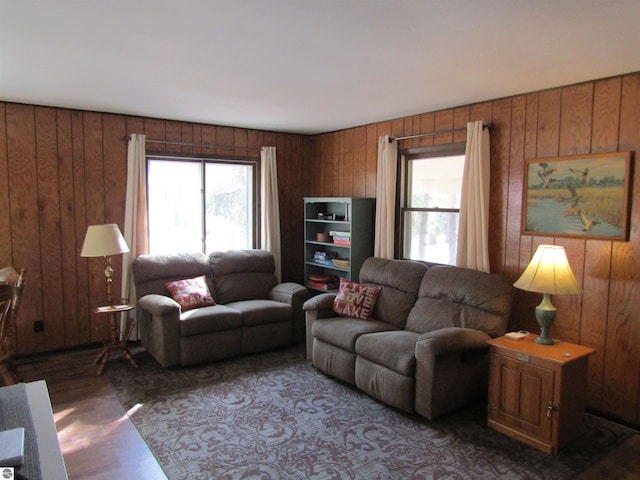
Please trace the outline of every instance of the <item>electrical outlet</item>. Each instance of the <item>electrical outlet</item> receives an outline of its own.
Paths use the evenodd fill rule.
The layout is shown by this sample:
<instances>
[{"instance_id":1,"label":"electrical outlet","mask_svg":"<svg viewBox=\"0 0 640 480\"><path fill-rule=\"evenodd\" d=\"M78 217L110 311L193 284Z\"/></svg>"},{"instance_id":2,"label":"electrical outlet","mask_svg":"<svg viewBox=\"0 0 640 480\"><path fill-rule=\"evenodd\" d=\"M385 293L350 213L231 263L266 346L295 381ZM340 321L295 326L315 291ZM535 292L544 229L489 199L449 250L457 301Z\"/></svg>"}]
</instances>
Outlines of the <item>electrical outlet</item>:
<instances>
[{"instance_id":1,"label":"electrical outlet","mask_svg":"<svg viewBox=\"0 0 640 480\"><path fill-rule=\"evenodd\" d=\"M44 328L44 323L42 319L34 321L33 327L34 329L34 333L36 333L43 332Z\"/></svg>"}]
</instances>

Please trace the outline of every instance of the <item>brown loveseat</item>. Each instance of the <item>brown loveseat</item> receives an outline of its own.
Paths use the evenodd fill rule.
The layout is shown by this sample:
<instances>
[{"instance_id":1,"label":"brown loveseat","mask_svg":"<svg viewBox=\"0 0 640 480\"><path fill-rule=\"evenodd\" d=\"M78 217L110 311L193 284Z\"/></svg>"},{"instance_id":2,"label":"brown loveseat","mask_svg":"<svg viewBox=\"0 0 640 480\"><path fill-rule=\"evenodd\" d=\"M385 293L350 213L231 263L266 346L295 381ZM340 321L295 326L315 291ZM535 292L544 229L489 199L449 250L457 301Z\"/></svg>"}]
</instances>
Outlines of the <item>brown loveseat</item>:
<instances>
[{"instance_id":1,"label":"brown loveseat","mask_svg":"<svg viewBox=\"0 0 640 480\"><path fill-rule=\"evenodd\" d=\"M359 277L361 284L381 287L371 318L363 319L337 316L333 310L335 294L325 293L309 299L303 306L306 316L307 354L313 365L325 373L352 384L376 399L406 412L419 414L430 420L486 397L488 370L488 339L505 333L513 299L513 287L504 277L462 268L446 266L427 267L424 263L404 260L388 260L371 257L364 262Z\"/></svg>"},{"instance_id":2,"label":"brown loveseat","mask_svg":"<svg viewBox=\"0 0 640 480\"><path fill-rule=\"evenodd\" d=\"M288 282L278 284L273 256L265 250L233 250L225 252L216 252L207 256L201 253L189 253L170 255L142 255L133 262L133 269L137 300L138 322L143 347L164 367L184 366L220 360L243 354L259 352L287 346L302 339L304 334L302 305L309 295L306 287ZM167 282L202 276L206 276L206 284L216 304L183 311L167 290Z\"/></svg>"}]
</instances>

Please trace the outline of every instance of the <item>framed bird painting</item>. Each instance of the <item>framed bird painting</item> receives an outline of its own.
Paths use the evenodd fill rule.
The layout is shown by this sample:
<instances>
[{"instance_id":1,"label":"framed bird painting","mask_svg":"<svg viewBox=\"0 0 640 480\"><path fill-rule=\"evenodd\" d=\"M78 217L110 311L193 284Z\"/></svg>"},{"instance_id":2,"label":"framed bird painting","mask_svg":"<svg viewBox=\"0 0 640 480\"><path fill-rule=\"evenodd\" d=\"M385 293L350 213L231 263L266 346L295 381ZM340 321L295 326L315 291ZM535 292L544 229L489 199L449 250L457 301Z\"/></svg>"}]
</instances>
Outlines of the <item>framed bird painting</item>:
<instances>
[{"instance_id":1,"label":"framed bird painting","mask_svg":"<svg viewBox=\"0 0 640 480\"><path fill-rule=\"evenodd\" d=\"M632 173L630 152L615 152L615 153L580 155L532 159L525 160L524 183L522 209L522 234L565 236L626 241L628 238L631 178Z\"/></svg>"}]
</instances>

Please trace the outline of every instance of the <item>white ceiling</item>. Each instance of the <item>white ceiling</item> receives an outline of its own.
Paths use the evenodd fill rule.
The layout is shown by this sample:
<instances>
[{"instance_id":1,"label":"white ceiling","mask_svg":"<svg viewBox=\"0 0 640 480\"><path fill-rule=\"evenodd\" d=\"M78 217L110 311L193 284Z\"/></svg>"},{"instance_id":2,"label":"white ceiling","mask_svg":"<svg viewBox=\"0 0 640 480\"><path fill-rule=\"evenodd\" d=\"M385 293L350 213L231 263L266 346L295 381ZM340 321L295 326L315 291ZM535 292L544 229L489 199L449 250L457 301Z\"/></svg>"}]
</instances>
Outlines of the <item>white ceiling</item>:
<instances>
[{"instance_id":1,"label":"white ceiling","mask_svg":"<svg viewBox=\"0 0 640 480\"><path fill-rule=\"evenodd\" d=\"M0 100L241 127L310 134L335 130L640 70L640 0L165 0L0 0Z\"/></svg>"}]
</instances>

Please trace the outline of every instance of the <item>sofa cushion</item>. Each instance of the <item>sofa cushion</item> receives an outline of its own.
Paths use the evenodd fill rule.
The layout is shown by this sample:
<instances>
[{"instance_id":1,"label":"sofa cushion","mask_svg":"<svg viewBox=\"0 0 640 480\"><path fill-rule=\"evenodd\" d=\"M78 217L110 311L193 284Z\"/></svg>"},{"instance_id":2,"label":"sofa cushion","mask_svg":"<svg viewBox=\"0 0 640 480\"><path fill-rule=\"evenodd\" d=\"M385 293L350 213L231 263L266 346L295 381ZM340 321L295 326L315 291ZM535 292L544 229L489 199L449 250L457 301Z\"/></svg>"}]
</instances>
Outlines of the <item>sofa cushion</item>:
<instances>
[{"instance_id":1,"label":"sofa cushion","mask_svg":"<svg viewBox=\"0 0 640 480\"><path fill-rule=\"evenodd\" d=\"M397 329L393 325L373 319L366 320L344 317L334 317L314 320L312 327L312 336L322 341L350 352L355 352L355 345L357 338L364 334L392 330Z\"/></svg>"},{"instance_id":2,"label":"sofa cushion","mask_svg":"<svg viewBox=\"0 0 640 480\"><path fill-rule=\"evenodd\" d=\"M486 273L470 269L450 266L433 266L425 273L419 292L419 297L409 315L406 328L415 332L424 333L448 327L463 327L482 331L493 337L505 334L507 321L509 317L514 289L504 276Z\"/></svg>"},{"instance_id":3,"label":"sofa cushion","mask_svg":"<svg viewBox=\"0 0 640 480\"><path fill-rule=\"evenodd\" d=\"M246 300L244 301L232 302L227 304L228 307L240 312L242 316L242 327L252 326L263 325L288 321L291 323L293 313L293 309L291 305L280 302L269 300Z\"/></svg>"},{"instance_id":4,"label":"sofa cushion","mask_svg":"<svg viewBox=\"0 0 640 480\"><path fill-rule=\"evenodd\" d=\"M217 303L227 304L237 301L259 299L268 299L269 292L278 282L275 272L275 263L272 255L269 251L255 249L257 250L232 250L224 252L215 252L210 254L209 258L214 286L214 295Z\"/></svg>"},{"instance_id":5,"label":"sofa cushion","mask_svg":"<svg viewBox=\"0 0 640 480\"><path fill-rule=\"evenodd\" d=\"M415 346L419 336L417 333L405 330L373 333L362 335L357 339L355 346L355 350L358 355L376 364L381 365L389 369L405 376L413 377L416 363L415 358Z\"/></svg>"},{"instance_id":6,"label":"sofa cushion","mask_svg":"<svg viewBox=\"0 0 640 480\"><path fill-rule=\"evenodd\" d=\"M377 300L373 314L374 318L391 324L401 329L405 327L407 317L417 298L421 280L427 270L427 265L421 262L406 260L391 260L374 257L369 257L363 264L359 276L359 282L373 286L381 286L382 290Z\"/></svg>"},{"instance_id":7,"label":"sofa cushion","mask_svg":"<svg viewBox=\"0 0 640 480\"><path fill-rule=\"evenodd\" d=\"M350 281L341 277L340 282L339 291L334 300L333 306L333 310L337 315L342 316L364 319L370 318L381 290L381 287L374 287Z\"/></svg>"},{"instance_id":8,"label":"sofa cushion","mask_svg":"<svg viewBox=\"0 0 640 480\"><path fill-rule=\"evenodd\" d=\"M215 332L236 329L240 329L242 322L242 315L238 311L223 305L214 305L190 310L181 314L180 319L180 336L185 337L199 335Z\"/></svg>"},{"instance_id":9,"label":"sofa cushion","mask_svg":"<svg viewBox=\"0 0 640 480\"><path fill-rule=\"evenodd\" d=\"M206 277L203 275L198 277L178 280L164 283L172 297L180 306L183 312L189 310L200 307L215 305L215 302L209 291L206 281Z\"/></svg>"},{"instance_id":10,"label":"sofa cushion","mask_svg":"<svg viewBox=\"0 0 640 480\"><path fill-rule=\"evenodd\" d=\"M207 256L199 252L195 253L187 253L160 255L142 255L137 257L132 264L137 298L139 299L149 294L169 295L165 283L170 281L206 275L209 289L213 297L216 296L209 279L211 272Z\"/></svg>"}]
</instances>

